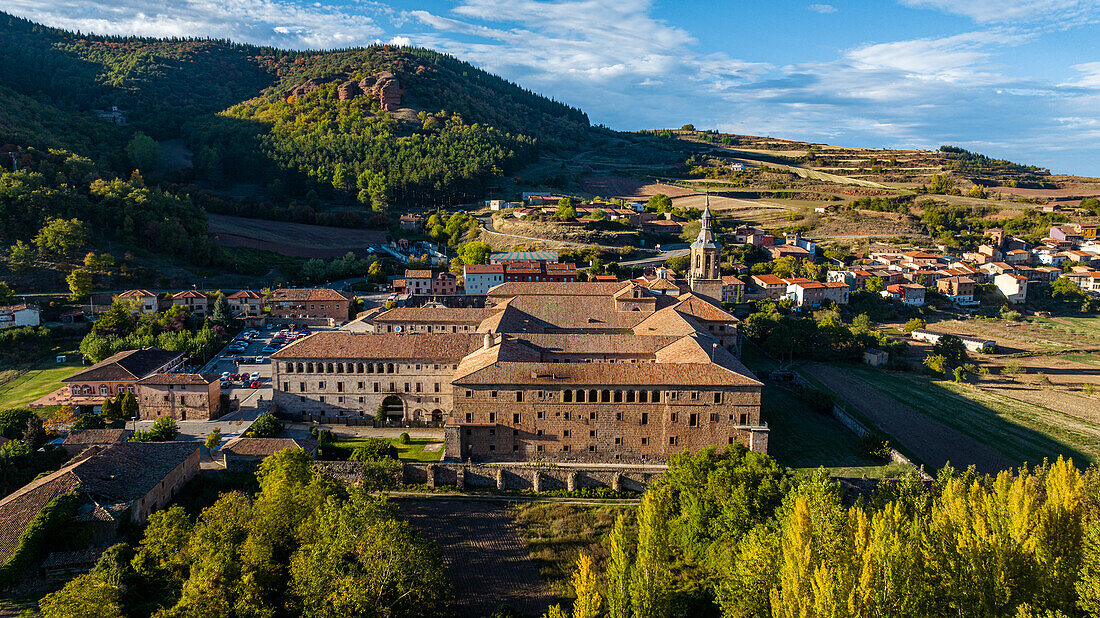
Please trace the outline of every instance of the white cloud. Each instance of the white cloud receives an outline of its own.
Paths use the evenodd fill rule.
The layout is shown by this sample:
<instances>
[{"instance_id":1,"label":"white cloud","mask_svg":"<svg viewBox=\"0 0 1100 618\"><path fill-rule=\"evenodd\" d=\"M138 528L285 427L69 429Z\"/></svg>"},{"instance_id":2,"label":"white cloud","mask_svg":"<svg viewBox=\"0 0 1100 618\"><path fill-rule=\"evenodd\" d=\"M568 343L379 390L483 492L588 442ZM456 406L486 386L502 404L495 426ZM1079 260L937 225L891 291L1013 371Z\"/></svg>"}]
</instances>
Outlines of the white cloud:
<instances>
[{"instance_id":1,"label":"white cloud","mask_svg":"<svg viewBox=\"0 0 1100 618\"><path fill-rule=\"evenodd\" d=\"M404 36L395 36L390 39L389 44L397 46L412 46L412 41L410 37Z\"/></svg>"},{"instance_id":2,"label":"white cloud","mask_svg":"<svg viewBox=\"0 0 1100 618\"><path fill-rule=\"evenodd\" d=\"M837 11L836 7L828 4L812 4L807 7L809 10L823 14L829 14L836 13Z\"/></svg>"},{"instance_id":3,"label":"white cloud","mask_svg":"<svg viewBox=\"0 0 1100 618\"><path fill-rule=\"evenodd\" d=\"M6 0L5 10L35 21L66 29L105 35L139 35L161 37L211 37L291 48L330 48L367 44L383 32L376 22L377 17L388 12L387 8L371 3L355 4L351 9L316 3L302 4L287 0L176 0L168 2L153 0Z\"/></svg>"},{"instance_id":4,"label":"white cloud","mask_svg":"<svg viewBox=\"0 0 1100 618\"><path fill-rule=\"evenodd\" d=\"M900 0L902 4L916 8L929 8L967 17L979 23L994 24L1023 24L1043 22L1048 23L1062 22L1066 26L1078 26L1083 21L1095 21L1100 15L1100 3L1095 0Z\"/></svg>"},{"instance_id":5,"label":"white cloud","mask_svg":"<svg viewBox=\"0 0 1100 618\"><path fill-rule=\"evenodd\" d=\"M1075 80L1059 84L1062 87L1070 87L1083 88L1100 89L1100 62L1090 62L1073 65L1071 68L1081 74L1080 77Z\"/></svg>"}]
</instances>

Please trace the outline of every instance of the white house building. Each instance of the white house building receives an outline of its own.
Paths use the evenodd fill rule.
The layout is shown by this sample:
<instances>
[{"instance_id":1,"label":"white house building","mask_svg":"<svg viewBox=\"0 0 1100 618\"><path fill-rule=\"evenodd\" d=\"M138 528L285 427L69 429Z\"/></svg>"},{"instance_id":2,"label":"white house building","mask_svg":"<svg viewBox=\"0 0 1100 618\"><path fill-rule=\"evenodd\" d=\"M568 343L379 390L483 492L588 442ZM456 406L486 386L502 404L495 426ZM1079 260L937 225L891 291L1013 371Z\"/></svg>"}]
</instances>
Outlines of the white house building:
<instances>
[{"instance_id":1,"label":"white house building","mask_svg":"<svg viewBox=\"0 0 1100 618\"><path fill-rule=\"evenodd\" d=\"M19 304L17 305L0 306L0 329L40 325L40 310L38 306L29 304Z\"/></svg>"},{"instance_id":2,"label":"white house building","mask_svg":"<svg viewBox=\"0 0 1100 618\"><path fill-rule=\"evenodd\" d=\"M480 295L487 294L490 289L504 283L504 264L468 264L463 267L465 293L469 295Z\"/></svg>"},{"instance_id":3,"label":"white house building","mask_svg":"<svg viewBox=\"0 0 1100 618\"><path fill-rule=\"evenodd\" d=\"M996 276L993 281L1000 294L1013 304L1018 304L1026 301L1028 279L1024 276L1012 273L1005 273Z\"/></svg>"}]
</instances>

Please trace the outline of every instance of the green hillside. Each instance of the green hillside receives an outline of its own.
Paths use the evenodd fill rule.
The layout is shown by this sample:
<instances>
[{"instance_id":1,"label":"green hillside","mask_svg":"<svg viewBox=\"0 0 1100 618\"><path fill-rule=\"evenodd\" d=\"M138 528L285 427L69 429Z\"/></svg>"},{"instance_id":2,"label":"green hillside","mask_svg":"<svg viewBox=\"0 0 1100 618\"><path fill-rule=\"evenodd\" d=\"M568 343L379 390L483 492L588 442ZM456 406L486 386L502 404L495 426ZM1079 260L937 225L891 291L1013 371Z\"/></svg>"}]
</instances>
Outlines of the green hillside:
<instances>
[{"instance_id":1,"label":"green hillside","mask_svg":"<svg viewBox=\"0 0 1100 618\"><path fill-rule=\"evenodd\" d=\"M80 219L89 228L78 248L48 257L70 264L105 241L151 249L194 264L215 266L229 262L207 239L204 210L340 225L389 225L400 208L460 202L480 197L486 188L547 152L580 149L598 134L583 112L528 91L452 57L423 49L384 46L321 52L295 52L215 40L93 36L51 28L0 12L0 223L0 249L22 240L29 244L50 219ZM338 94L339 85L383 75L395 84L392 102L369 90L350 97ZM192 167L158 159L159 143L179 138L190 151ZM240 182L253 186L247 198L232 197ZM289 94L308 80L316 80L312 91ZM100 117L117 107L122 123ZM9 259L7 279L19 280L18 270Z\"/></svg>"}]
</instances>

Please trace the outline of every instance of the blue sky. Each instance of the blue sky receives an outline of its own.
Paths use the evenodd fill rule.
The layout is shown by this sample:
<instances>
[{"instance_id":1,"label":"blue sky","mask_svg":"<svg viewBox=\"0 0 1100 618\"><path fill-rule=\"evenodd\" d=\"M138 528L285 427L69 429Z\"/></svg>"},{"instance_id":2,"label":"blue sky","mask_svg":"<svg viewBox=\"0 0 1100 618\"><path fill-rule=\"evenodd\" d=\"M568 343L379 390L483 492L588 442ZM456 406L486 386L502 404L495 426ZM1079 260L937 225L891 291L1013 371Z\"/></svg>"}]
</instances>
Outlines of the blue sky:
<instances>
[{"instance_id":1,"label":"blue sky","mask_svg":"<svg viewBox=\"0 0 1100 618\"><path fill-rule=\"evenodd\" d=\"M422 1L314 0L6 0L5 10L51 25L95 33L222 37L289 48L333 48L382 42L419 45L450 53L538 92L584 109L593 121L620 130L679 126L690 122L701 128L866 147L936 147L947 142L991 155L1049 167L1056 173L1100 175L1100 25L1100 0L944 0L806 1L784 0L426 0Z\"/></svg>"}]
</instances>

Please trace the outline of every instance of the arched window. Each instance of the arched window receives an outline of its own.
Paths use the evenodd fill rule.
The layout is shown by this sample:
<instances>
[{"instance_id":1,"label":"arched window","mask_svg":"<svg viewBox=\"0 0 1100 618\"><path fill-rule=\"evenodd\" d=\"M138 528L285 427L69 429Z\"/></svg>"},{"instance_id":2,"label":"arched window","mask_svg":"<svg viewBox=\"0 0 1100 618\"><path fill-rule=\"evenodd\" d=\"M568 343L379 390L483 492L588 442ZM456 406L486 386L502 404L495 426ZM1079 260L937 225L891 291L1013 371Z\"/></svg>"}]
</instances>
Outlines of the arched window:
<instances>
[{"instance_id":1,"label":"arched window","mask_svg":"<svg viewBox=\"0 0 1100 618\"><path fill-rule=\"evenodd\" d=\"M304 371L303 367L303 363L298 362L300 363L296 363L296 373L301 373Z\"/></svg>"},{"instance_id":2,"label":"arched window","mask_svg":"<svg viewBox=\"0 0 1100 618\"><path fill-rule=\"evenodd\" d=\"M344 363L340 362L342 363L337 363L336 369L336 373L344 373Z\"/></svg>"},{"instance_id":3,"label":"arched window","mask_svg":"<svg viewBox=\"0 0 1100 618\"><path fill-rule=\"evenodd\" d=\"M386 373L393 373L395 372L394 365L393 363L389 363L386 368Z\"/></svg>"},{"instance_id":4,"label":"arched window","mask_svg":"<svg viewBox=\"0 0 1100 618\"><path fill-rule=\"evenodd\" d=\"M314 373L314 365L311 361L306 364L306 372L309 373Z\"/></svg>"},{"instance_id":5,"label":"arched window","mask_svg":"<svg viewBox=\"0 0 1100 618\"><path fill-rule=\"evenodd\" d=\"M293 373L294 371L294 363L290 362L286 362L288 363L285 363L285 371L288 373Z\"/></svg>"},{"instance_id":6,"label":"arched window","mask_svg":"<svg viewBox=\"0 0 1100 618\"><path fill-rule=\"evenodd\" d=\"M106 385L100 385L99 389L100 395L108 395L110 390L108 386Z\"/></svg>"},{"instance_id":7,"label":"arched window","mask_svg":"<svg viewBox=\"0 0 1100 618\"><path fill-rule=\"evenodd\" d=\"M327 363L326 373L332 373L334 372L334 368L333 363Z\"/></svg>"}]
</instances>

